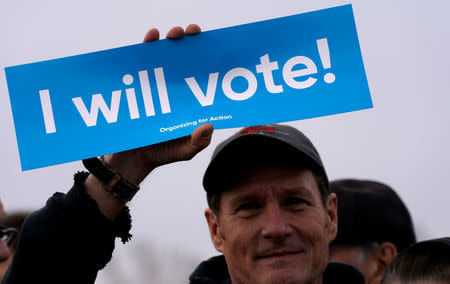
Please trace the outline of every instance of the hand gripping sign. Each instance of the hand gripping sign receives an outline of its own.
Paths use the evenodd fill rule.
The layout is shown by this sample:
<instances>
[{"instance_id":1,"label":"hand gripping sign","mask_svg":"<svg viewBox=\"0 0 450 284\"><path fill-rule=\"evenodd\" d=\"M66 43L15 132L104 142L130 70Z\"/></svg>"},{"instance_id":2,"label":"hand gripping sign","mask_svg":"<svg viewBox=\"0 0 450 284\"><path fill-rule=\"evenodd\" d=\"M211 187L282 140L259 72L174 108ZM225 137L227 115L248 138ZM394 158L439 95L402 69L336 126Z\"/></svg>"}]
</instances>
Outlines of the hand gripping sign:
<instances>
[{"instance_id":1,"label":"hand gripping sign","mask_svg":"<svg viewBox=\"0 0 450 284\"><path fill-rule=\"evenodd\" d=\"M265 21L205 32L177 40L164 40L41 62L5 68L13 114L22 168L26 170L63 163L144 146L188 135L200 124L210 122L217 129L290 121L370 108L372 104L363 64L351 4L333 8Z\"/></svg>"}]
</instances>

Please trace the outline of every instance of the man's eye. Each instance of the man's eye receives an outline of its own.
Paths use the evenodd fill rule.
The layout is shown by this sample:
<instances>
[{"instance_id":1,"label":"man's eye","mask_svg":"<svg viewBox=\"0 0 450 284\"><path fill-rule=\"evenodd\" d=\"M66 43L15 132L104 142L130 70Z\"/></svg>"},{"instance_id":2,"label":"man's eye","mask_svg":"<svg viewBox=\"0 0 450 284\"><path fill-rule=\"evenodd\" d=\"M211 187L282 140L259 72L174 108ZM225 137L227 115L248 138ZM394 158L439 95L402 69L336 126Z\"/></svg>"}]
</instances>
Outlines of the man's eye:
<instances>
[{"instance_id":1,"label":"man's eye","mask_svg":"<svg viewBox=\"0 0 450 284\"><path fill-rule=\"evenodd\" d=\"M285 200L285 205L289 206L292 205L300 205L308 203L305 201L307 200L301 199L303 198L294 197L290 197Z\"/></svg>"},{"instance_id":2,"label":"man's eye","mask_svg":"<svg viewBox=\"0 0 450 284\"><path fill-rule=\"evenodd\" d=\"M239 211L242 210L251 210L258 209L259 207L257 203L251 202L246 202L248 203L244 203L239 206L237 210Z\"/></svg>"},{"instance_id":3,"label":"man's eye","mask_svg":"<svg viewBox=\"0 0 450 284\"><path fill-rule=\"evenodd\" d=\"M242 218L250 218L257 215L259 213L259 209L262 207L256 202L247 202L242 204L237 208L236 212L237 216L241 217Z\"/></svg>"}]
</instances>

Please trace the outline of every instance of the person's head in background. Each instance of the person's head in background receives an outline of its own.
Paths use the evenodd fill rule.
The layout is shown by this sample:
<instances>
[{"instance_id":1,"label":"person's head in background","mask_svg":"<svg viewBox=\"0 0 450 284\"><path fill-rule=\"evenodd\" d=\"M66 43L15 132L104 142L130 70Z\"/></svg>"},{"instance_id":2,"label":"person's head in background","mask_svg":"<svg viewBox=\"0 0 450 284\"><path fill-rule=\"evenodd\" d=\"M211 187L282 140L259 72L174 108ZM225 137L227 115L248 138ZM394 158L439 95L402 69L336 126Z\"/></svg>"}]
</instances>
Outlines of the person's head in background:
<instances>
[{"instance_id":1,"label":"person's head in background","mask_svg":"<svg viewBox=\"0 0 450 284\"><path fill-rule=\"evenodd\" d=\"M26 217L28 216L29 212L14 212L1 219L0 220L0 228L9 232L8 237L5 235L3 239L5 244L8 251L7 258L3 257L0 262L0 282L3 277L11 262L16 248L17 242L17 237L20 232L23 223Z\"/></svg>"},{"instance_id":2,"label":"person's head in background","mask_svg":"<svg viewBox=\"0 0 450 284\"><path fill-rule=\"evenodd\" d=\"M0 226L0 263L2 263L8 258L10 254L10 250L8 246L6 241L8 236L6 233L6 228L1 228ZM0 221L1 221L6 217L6 213L4 209L3 204L0 199Z\"/></svg>"},{"instance_id":3,"label":"person's head in background","mask_svg":"<svg viewBox=\"0 0 450 284\"><path fill-rule=\"evenodd\" d=\"M368 180L342 179L330 183L330 190L336 194L338 199L338 231L336 239L330 245L330 261L346 263L355 267L363 273L368 284L380 283L387 265L401 251L417 241L415 235L411 218L406 206L392 188L382 183Z\"/></svg>"},{"instance_id":4,"label":"person's head in background","mask_svg":"<svg viewBox=\"0 0 450 284\"><path fill-rule=\"evenodd\" d=\"M435 239L416 243L395 257L386 269L385 274L382 280L382 284L446 284L450 283L450 237Z\"/></svg>"}]
</instances>

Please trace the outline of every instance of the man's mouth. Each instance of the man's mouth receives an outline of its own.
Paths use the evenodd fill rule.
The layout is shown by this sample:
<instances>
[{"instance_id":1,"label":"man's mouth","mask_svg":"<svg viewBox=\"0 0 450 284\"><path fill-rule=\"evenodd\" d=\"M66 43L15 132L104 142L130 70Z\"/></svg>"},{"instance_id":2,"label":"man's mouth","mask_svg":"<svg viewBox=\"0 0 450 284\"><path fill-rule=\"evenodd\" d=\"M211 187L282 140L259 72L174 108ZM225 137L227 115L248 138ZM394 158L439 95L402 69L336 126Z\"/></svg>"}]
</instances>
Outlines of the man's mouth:
<instances>
[{"instance_id":1,"label":"man's mouth","mask_svg":"<svg viewBox=\"0 0 450 284\"><path fill-rule=\"evenodd\" d=\"M275 250L271 251L268 251L261 254L257 255L257 259L269 259L282 258L292 256L297 256L301 253L305 251L302 250Z\"/></svg>"}]
</instances>

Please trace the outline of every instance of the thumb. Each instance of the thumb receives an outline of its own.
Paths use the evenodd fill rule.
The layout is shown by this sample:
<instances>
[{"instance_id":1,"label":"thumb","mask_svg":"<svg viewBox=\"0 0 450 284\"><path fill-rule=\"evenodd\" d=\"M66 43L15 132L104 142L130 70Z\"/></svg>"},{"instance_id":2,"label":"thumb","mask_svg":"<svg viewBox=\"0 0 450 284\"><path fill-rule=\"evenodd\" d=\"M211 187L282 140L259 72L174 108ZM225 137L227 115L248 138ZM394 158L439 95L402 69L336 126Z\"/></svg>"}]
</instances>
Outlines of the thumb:
<instances>
[{"instance_id":1,"label":"thumb","mask_svg":"<svg viewBox=\"0 0 450 284\"><path fill-rule=\"evenodd\" d=\"M190 144L193 146L197 153L205 148L210 144L212 136L214 129L212 125L213 124L207 123L202 125L201 125L194 130L190 137Z\"/></svg>"}]
</instances>

